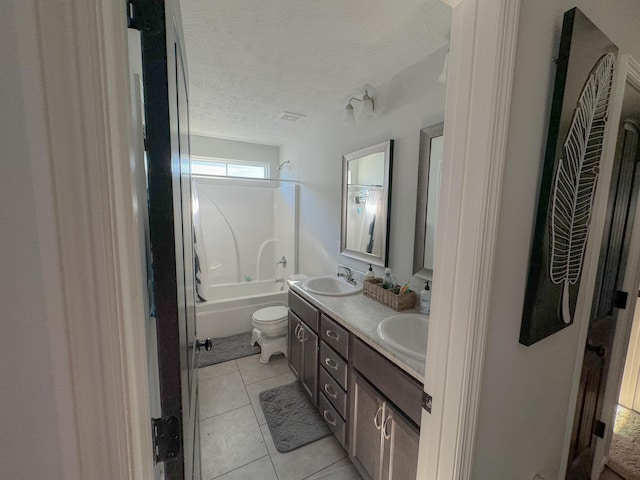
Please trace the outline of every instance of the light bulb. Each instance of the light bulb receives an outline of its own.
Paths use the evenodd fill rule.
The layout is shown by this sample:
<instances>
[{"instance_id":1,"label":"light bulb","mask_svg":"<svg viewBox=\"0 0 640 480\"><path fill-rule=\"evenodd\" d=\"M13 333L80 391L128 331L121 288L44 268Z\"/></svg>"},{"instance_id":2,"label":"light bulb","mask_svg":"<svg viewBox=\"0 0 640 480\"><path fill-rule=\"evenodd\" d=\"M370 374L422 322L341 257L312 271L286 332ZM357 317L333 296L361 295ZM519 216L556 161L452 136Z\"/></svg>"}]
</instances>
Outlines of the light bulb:
<instances>
[{"instance_id":1,"label":"light bulb","mask_svg":"<svg viewBox=\"0 0 640 480\"><path fill-rule=\"evenodd\" d=\"M350 104L348 104L345 109L343 117L343 123L351 124L355 123L355 119L354 110L353 106Z\"/></svg>"}]
</instances>

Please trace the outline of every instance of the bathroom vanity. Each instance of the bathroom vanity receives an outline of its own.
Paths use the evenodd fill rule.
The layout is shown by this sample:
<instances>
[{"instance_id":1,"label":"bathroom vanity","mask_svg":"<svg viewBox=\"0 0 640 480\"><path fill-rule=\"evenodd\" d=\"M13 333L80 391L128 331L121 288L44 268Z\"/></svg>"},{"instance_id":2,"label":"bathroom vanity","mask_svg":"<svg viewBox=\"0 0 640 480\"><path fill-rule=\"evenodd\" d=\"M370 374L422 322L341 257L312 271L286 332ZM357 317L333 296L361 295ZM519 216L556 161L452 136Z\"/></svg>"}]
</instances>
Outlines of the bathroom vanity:
<instances>
[{"instance_id":1,"label":"bathroom vanity","mask_svg":"<svg viewBox=\"0 0 640 480\"><path fill-rule=\"evenodd\" d=\"M423 362L390 350L381 342L376 330L381 320L396 312L362 295L335 297L311 294L297 285L292 285L289 294L289 364L294 373L341 445L348 451L350 459L365 479L415 478L417 466L420 419L424 372Z\"/></svg>"}]
</instances>

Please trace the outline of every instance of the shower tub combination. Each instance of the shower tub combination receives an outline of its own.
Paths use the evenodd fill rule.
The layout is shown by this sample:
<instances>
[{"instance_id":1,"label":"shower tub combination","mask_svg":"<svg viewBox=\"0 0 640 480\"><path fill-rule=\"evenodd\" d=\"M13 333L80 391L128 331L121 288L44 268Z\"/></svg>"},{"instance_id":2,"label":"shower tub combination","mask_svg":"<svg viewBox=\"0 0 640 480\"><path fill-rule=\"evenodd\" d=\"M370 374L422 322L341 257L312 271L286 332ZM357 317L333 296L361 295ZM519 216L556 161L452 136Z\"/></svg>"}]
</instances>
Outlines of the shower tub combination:
<instances>
[{"instance_id":1,"label":"shower tub combination","mask_svg":"<svg viewBox=\"0 0 640 480\"><path fill-rule=\"evenodd\" d=\"M287 306L287 288L281 291L282 285L271 280L256 281L234 284L226 284L210 286L208 290L208 301L197 304L196 311L198 336L202 338L210 337L215 338L226 337L252 331L252 315L257 309L273 306Z\"/></svg>"}]
</instances>

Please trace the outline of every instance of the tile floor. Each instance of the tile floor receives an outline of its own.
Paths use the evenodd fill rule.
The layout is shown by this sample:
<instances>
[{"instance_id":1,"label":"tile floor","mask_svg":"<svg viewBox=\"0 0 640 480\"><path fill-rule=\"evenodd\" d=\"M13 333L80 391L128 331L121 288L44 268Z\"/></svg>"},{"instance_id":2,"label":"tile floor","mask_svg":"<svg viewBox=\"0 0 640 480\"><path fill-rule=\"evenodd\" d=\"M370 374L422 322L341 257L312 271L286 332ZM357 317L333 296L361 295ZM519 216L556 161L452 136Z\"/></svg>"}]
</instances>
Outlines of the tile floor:
<instances>
[{"instance_id":1,"label":"tile floor","mask_svg":"<svg viewBox=\"0 0 640 480\"><path fill-rule=\"evenodd\" d=\"M259 392L292 382L296 379L288 367L286 358L274 355L268 365L259 363L259 355L255 355L199 369L202 475L202 480L357 480L361 478L350 463L345 452L332 435L283 455L276 450L258 400Z\"/></svg>"}]
</instances>

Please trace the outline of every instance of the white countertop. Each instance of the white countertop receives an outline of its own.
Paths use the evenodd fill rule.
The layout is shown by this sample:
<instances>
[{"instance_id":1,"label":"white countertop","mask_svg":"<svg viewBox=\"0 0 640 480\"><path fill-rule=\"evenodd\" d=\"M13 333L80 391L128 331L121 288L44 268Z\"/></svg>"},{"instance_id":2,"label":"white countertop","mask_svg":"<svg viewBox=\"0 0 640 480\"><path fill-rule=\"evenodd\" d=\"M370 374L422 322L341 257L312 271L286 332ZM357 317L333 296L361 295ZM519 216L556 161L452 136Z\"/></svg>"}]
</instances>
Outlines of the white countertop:
<instances>
[{"instance_id":1,"label":"white countertop","mask_svg":"<svg viewBox=\"0 0 640 480\"><path fill-rule=\"evenodd\" d=\"M342 325L367 344L417 380L424 384L424 377L425 363L407 355L393 350L384 343L378 335L377 328L382 320L392 315L406 313L418 313L417 309L398 312L370 298L366 297L362 293L344 296L329 296L313 294L302 288L301 283L289 281L290 288L302 297L323 311L336 322Z\"/></svg>"}]
</instances>

